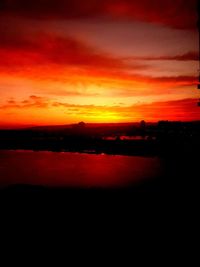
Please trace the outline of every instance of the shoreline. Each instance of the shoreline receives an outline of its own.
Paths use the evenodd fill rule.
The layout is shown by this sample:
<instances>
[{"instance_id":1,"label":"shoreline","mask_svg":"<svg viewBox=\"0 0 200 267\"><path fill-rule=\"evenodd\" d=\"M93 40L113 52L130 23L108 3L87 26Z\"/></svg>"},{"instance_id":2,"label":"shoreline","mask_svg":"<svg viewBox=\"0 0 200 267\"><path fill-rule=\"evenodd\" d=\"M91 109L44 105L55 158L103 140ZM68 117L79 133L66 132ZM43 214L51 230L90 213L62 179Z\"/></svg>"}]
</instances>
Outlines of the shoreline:
<instances>
[{"instance_id":1,"label":"shoreline","mask_svg":"<svg viewBox=\"0 0 200 267\"><path fill-rule=\"evenodd\" d=\"M123 156L138 157L155 158L160 156L158 155L153 155L130 153L132 154L124 153L112 153L104 152L90 151L92 152L85 150L80 151L76 150L54 150L48 149L50 150L44 149L38 149L40 150L34 149L16 148L8 148L4 149L0 148L0 151L5 151L22 152L42 152L63 153L67 153L80 154L95 155L118 156Z\"/></svg>"}]
</instances>

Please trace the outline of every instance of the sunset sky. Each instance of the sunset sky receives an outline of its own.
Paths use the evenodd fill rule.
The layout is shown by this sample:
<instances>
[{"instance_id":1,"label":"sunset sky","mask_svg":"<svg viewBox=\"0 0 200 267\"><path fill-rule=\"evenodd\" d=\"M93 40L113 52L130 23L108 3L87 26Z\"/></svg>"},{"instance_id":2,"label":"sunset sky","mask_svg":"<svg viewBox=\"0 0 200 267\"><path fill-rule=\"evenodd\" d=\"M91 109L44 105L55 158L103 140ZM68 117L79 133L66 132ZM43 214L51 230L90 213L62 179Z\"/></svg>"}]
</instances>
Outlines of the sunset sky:
<instances>
[{"instance_id":1,"label":"sunset sky","mask_svg":"<svg viewBox=\"0 0 200 267\"><path fill-rule=\"evenodd\" d=\"M200 109L196 104L200 94L196 88L198 71L198 42L196 0L78 0L0 0L0 127L8 126L37 125L48 125L76 123L80 121L91 122L132 122L144 119L148 121L169 120L200 120Z\"/></svg>"}]
</instances>

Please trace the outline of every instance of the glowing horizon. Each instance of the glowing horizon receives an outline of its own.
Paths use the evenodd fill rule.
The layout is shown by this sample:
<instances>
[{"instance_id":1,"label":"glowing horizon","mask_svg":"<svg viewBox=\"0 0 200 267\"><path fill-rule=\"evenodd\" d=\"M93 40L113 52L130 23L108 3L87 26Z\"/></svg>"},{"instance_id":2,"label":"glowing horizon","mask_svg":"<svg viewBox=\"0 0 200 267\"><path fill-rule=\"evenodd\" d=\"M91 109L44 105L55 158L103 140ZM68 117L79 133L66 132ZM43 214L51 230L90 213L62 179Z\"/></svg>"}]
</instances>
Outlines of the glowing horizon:
<instances>
[{"instance_id":1,"label":"glowing horizon","mask_svg":"<svg viewBox=\"0 0 200 267\"><path fill-rule=\"evenodd\" d=\"M7 1L3 0L0 9L0 126L7 125L53 125L77 123L81 121L88 123L109 122L131 122L143 120L154 122L160 120L200 120L200 111L196 104L199 94L196 88L198 64L198 33L196 27L197 16L196 11L196 0L186 1L153 1L151 7L148 0L137 1L123 0L97 2L88 0L83 3L79 0L70 1L56 0L50 0L47 5L45 0L31 1L27 4L20 0Z\"/></svg>"}]
</instances>

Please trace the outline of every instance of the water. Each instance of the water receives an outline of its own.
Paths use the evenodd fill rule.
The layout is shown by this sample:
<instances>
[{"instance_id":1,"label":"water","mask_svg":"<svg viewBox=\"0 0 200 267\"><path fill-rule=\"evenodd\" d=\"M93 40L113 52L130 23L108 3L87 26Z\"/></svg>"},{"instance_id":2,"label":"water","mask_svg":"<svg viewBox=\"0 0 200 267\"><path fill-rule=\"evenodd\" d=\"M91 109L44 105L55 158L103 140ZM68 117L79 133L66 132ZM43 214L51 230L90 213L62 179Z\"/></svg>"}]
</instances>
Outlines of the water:
<instances>
[{"instance_id":1,"label":"water","mask_svg":"<svg viewBox=\"0 0 200 267\"><path fill-rule=\"evenodd\" d=\"M99 155L91 154L69 153L45 152L23 151L0 151L0 186L20 184L51 186L84 187L118 187L129 186L141 181L154 178L159 175L161 163L158 158L149 158L130 156L123 156Z\"/></svg>"}]
</instances>

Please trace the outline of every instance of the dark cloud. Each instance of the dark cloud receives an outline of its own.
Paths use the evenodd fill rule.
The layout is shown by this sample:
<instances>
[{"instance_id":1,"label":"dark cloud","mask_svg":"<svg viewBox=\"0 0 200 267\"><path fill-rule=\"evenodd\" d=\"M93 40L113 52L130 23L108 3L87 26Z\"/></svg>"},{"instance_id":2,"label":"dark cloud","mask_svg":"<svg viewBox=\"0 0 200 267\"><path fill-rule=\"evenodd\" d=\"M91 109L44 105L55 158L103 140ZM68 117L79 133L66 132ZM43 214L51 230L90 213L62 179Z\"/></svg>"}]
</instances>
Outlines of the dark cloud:
<instances>
[{"instance_id":1,"label":"dark cloud","mask_svg":"<svg viewBox=\"0 0 200 267\"><path fill-rule=\"evenodd\" d=\"M133 57L129 57L124 59L125 60L151 60L149 61L165 60L182 61L198 61L199 59L199 54L198 52L190 51L192 52L188 52L183 54L168 56L170 55L158 56L150 56L136 57L138 56Z\"/></svg>"},{"instance_id":2,"label":"dark cloud","mask_svg":"<svg viewBox=\"0 0 200 267\"><path fill-rule=\"evenodd\" d=\"M168 60L183 61L196 61L200 60L198 58L198 52L188 52L188 53L172 56L162 56L154 58L151 59L153 60Z\"/></svg>"},{"instance_id":3,"label":"dark cloud","mask_svg":"<svg viewBox=\"0 0 200 267\"><path fill-rule=\"evenodd\" d=\"M172 76L167 77L163 76L165 77L152 77L148 78L147 76L146 81L158 83L163 83L164 85L164 83L168 84L171 83L169 84L179 85L179 84L183 86L184 85L190 85L194 84L194 86L197 82L196 77L194 76Z\"/></svg>"},{"instance_id":4,"label":"dark cloud","mask_svg":"<svg viewBox=\"0 0 200 267\"><path fill-rule=\"evenodd\" d=\"M0 9L1 14L30 18L43 19L59 19L82 18L89 18L97 16L101 16L112 19L126 19L143 21L163 24L164 25L175 28L190 29L195 27L197 18L196 11L197 0L143 0L83 0L29 0L31 1L23 0L1 0Z\"/></svg>"}]
</instances>

